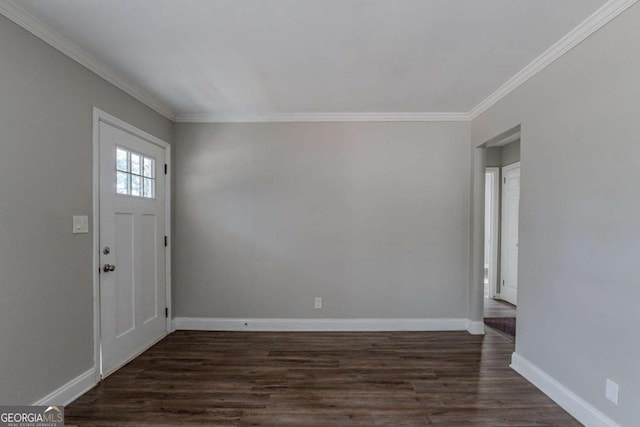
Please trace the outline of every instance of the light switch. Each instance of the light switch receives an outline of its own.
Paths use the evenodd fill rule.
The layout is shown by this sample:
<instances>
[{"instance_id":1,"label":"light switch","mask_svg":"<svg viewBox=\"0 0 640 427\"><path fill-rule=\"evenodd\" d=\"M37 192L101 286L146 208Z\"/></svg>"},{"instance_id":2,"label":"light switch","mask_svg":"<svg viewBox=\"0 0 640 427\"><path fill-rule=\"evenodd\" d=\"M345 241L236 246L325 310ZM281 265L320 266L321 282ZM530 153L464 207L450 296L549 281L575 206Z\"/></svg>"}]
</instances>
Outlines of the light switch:
<instances>
[{"instance_id":1,"label":"light switch","mask_svg":"<svg viewBox=\"0 0 640 427\"><path fill-rule=\"evenodd\" d=\"M619 385L609 379L606 379L606 382L605 397L613 403L617 405L618 403Z\"/></svg>"},{"instance_id":2,"label":"light switch","mask_svg":"<svg viewBox=\"0 0 640 427\"><path fill-rule=\"evenodd\" d=\"M88 220L88 216L84 215L81 215L77 216L73 216L73 232L74 234L83 233L88 233L89 231Z\"/></svg>"}]
</instances>

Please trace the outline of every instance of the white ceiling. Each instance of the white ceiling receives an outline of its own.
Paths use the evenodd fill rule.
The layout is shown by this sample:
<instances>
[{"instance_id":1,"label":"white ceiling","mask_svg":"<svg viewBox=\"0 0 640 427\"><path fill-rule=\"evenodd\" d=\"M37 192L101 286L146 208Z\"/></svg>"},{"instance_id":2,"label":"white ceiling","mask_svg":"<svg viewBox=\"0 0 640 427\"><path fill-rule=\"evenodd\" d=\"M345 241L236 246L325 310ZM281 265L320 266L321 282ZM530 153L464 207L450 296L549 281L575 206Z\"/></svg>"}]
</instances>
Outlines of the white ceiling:
<instances>
[{"instance_id":1,"label":"white ceiling","mask_svg":"<svg viewBox=\"0 0 640 427\"><path fill-rule=\"evenodd\" d=\"M296 113L395 113L468 112L604 4L604 0L109 0L21 0L15 2L33 16L92 56L114 73L166 106L175 114Z\"/></svg>"}]
</instances>

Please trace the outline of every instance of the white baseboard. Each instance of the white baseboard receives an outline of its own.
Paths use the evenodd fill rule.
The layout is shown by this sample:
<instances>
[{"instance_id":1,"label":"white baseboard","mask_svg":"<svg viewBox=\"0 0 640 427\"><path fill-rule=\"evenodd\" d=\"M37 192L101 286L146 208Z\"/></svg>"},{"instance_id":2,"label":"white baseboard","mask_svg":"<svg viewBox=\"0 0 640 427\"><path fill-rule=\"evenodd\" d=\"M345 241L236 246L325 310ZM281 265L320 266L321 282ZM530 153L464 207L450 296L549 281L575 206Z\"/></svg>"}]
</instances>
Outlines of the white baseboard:
<instances>
[{"instance_id":1,"label":"white baseboard","mask_svg":"<svg viewBox=\"0 0 640 427\"><path fill-rule=\"evenodd\" d=\"M520 355L514 352L512 356L511 368L517 372L539 389L579 421L588 427L619 427L621 426L550 376L535 365Z\"/></svg>"},{"instance_id":2,"label":"white baseboard","mask_svg":"<svg viewBox=\"0 0 640 427\"><path fill-rule=\"evenodd\" d=\"M485 334L484 323L483 321L476 321L468 320L468 323L467 330L470 334L475 335L483 335Z\"/></svg>"},{"instance_id":3,"label":"white baseboard","mask_svg":"<svg viewBox=\"0 0 640 427\"><path fill-rule=\"evenodd\" d=\"M63 385L49 394L32 404L35 405L59 405L64 406L69 404L96 385L96 375L95 368L92 368Z\"/></svg>"},{"instance_id":4,"label":"white baseboard","mask_svg":"<svg viewBox=\"0 0 640 427\"><path fill-rule=\"evenodd\" d=\"M261 318L257 319L229 318L204 318L176 317L173 322L175 330L235 331L357 331L468 331L472 333L479 333L477 323L464 319L275 319Z\"/></svg>"}]
</instances>

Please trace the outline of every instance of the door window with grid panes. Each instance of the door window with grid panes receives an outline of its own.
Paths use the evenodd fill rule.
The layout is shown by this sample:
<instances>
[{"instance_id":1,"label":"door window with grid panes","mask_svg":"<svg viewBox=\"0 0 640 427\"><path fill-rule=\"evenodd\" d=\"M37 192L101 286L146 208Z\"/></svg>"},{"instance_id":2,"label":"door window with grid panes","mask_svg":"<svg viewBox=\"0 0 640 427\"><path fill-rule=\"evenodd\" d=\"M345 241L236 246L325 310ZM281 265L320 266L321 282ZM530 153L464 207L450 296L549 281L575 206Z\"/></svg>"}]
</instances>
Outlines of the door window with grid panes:
<instances>
[{"instance_id":1,"label":"door window with grid panes","mask_svg":"<svg viewBox=\"0 0 640 427\"><path fill-rule=\"evenodd\" d=\"M140 154L123 147L119 146L116 149L116 194L155 199L155 159Z\"/></svg>"}]
</instances>

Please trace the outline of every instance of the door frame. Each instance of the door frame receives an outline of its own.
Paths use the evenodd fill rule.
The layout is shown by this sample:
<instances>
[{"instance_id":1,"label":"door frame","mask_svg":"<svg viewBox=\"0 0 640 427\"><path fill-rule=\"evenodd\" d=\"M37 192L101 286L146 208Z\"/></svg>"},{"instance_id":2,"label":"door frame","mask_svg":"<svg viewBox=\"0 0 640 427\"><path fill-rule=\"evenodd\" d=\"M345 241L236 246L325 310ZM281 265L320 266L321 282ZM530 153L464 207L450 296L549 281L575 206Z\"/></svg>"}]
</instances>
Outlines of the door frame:
<instances>
[{"instance_id":1,"label":"door frame","mask_svg":"<svg viewBox=\"0 0 640 427\"><path fill-rule=\"evenodd\" d=\"M499 276L498 271L498 246L500 225L499 221L500 217L500 182L501 180L500 167L486 167L486 174L492 175L491 196L491 217L489 218L491 230L490 256L489 272L488 276L489 294L489 298L500 298L499 286L498 280ZM485 204L486 202L486 194L485 196Z\"/></svg>"},{"instance_id":2,"label":"door frame","mask_svg":"<svg viewBox=\"0 0 640 427\"><path fill-rule=\"evenodd\" d=\"M101 343L100 287L100 155L99 124L102 122L120 129L164 149L167 167L165 191L165 234L171 243L171 155L170 144L144 131L93 106L93 134L92 138L93 158L92 170L93 174L92 191L93 199L92 203L93 249L92 265L93 279L94 358L95 382L100 382L102 378ZM166 305L168 312L166 319L166 334L172 333L171 278L171 244L165 248L166 272Z\"/></svg>"},{"instance_id":3,"label":"door frame","mask_svg":"<svg viewBox=\"0 0 640 427\"><path fill-rule=\"evenodd\" d=\"M504 252L506 248L505 241L505 234L503 233L505 217L504 212L506 202L505 191L501 191L501 200L500 217L501 215L500 232L501 236L500 241L500 275L501 281L499 285L500 293L501 295L502 287L502 282L504 274L504 265L506 258ZM504 186L504 179L506 179L506 172L517 168L521 168L521 163L518 161L502 167L501 170L501 180L500 184L502 189ZM519 249L518 251L518 271L519 269ZM519 239L520 231L518 226L518 241Z\"/></svg>"}]
</instances>

